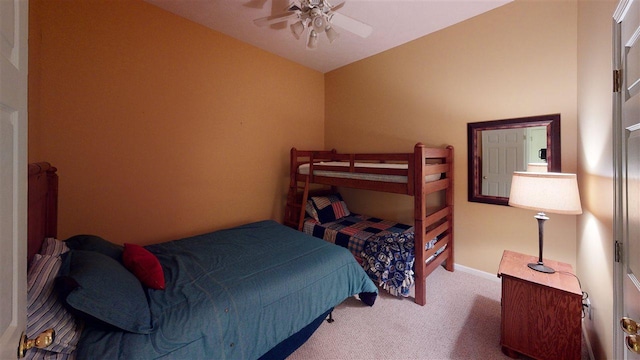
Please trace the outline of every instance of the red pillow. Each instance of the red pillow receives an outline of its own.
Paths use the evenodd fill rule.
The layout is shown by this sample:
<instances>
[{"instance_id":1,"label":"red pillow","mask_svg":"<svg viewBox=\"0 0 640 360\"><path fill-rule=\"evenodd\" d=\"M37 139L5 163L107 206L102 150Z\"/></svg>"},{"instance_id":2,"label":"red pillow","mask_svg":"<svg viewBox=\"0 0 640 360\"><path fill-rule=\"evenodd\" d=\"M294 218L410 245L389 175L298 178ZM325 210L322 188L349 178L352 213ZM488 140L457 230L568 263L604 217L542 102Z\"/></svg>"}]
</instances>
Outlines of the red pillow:
<instances>
[{"instance_id":1,"label":"red pillow","mask_svg":"<svg viewBox=\"0 0 640 360\"><path fill-rule=\"evenodd\" d=\"M135 275L144 286L154 289L160 290L165 289L165 281L163 271L159 261L156 256L141 246L139 245L125 243L122 258L125 267Z\"/></svg>"}]
</instances>

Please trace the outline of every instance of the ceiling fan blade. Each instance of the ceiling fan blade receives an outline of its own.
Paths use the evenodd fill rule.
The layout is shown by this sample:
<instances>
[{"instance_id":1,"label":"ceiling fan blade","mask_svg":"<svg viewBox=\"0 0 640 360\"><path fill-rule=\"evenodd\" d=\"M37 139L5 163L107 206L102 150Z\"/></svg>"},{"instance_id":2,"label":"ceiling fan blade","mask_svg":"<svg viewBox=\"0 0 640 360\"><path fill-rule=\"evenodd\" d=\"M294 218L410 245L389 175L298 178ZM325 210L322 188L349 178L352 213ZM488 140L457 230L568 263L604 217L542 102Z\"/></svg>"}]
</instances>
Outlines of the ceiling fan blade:
<instances>
[{"instance_id":1,"label":"ceiling fan blade","mask_svg":"<svg viewBox=\"0 0 640 360\"><path fill-rule=\"evenodd\" d=\"M352 18L347 16L340 13L335 12L330 15L330 23L343 29L353 33L361 37L366 38L372 33L373 29L371 26Z\"/></svg>"},{"instance_id":2,"label":"ceiling fan blade","mask_svg":"<svg viewBox=\"0 0 640 360\"><path fill-rule=\"evenodd\" d=\"M256 19L253 21L255 25L260 26L260 27L274 24L289 20L289 19L297 17L297 13L293 12L289 13L284 13L265 17Z\"/></svg>"},{"instance_id":3,"label":"ceiling fan blade","mask_svg":"<svg viewBox=\"0 0 640 360\"><path fill-rule=\"evenodd\" d=\"M267 0L251 0L243 5L246 7L258 9L262 9L264 5Z\"/></svg>"},{"instance_id":4,"label":"ceiling fan blade","mask_svg":"<svg viewBox=\"0 0 640 360\"><path fill-rule=\"evenodd\" d=\"M346 1L341 1L343 2L336 4L338 5L329 5L330 10L333 11L339 10L341 8L345 5Z\"/></svg>"}]
</instances>

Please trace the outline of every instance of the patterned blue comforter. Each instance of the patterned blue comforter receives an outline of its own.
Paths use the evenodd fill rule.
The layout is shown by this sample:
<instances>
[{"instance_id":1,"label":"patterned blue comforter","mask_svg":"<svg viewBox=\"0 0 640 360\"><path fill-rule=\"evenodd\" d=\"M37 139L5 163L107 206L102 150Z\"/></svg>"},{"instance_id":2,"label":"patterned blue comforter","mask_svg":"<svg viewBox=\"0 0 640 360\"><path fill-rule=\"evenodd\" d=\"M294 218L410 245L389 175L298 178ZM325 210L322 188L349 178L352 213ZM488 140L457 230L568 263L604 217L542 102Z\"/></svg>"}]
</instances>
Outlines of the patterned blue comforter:
<instances>
[{"instance_id":1,"label":"patterned blue comforter","mask_svg":"<svg viewBox=\"0 0 640 360\"><path fill-rule=\"evenodd\" d=\"M414 283L414 274L413 267L415 259L414 244L414 232L408 233L394 233L370 238L365 245L362 254L364 261L363 268L373 281L393 295L408 297L410 290Z\"/></svg>"},{"instance_id":2,"label":"patterned blue comforter","mask_svg":"<svg viewBox=\"0 0 640 360\"><path fill-rule=\"evenodd\" d=\"M322 224L310 217L305 220L303 231L308 234L347 248L362 265L361 253L367 241L376 237L393 233L413 232L413 227L408 225L365 215L360 215L352 213L352 214L335 221Z\"/></svg>"},{"instance_id":3,"label":"patterned blue comforter","mask_svg":"<svg viewBox=\"0 0 640 360\"><path fill-rule=\"evenodd\" d=\"M414 231L413 226L359 214L352 214L335 221L322 224L311 218L305 219L303 232L347 248L348 248L374 282L387 291L395 296L409 296L409 292L414 283L414 271L413 267L415 259L414 242ZM425 250L433 248L438 239L429 240L425 245ZM444 250L443 246L432 258Z\"/></svg>"}]
</instances>

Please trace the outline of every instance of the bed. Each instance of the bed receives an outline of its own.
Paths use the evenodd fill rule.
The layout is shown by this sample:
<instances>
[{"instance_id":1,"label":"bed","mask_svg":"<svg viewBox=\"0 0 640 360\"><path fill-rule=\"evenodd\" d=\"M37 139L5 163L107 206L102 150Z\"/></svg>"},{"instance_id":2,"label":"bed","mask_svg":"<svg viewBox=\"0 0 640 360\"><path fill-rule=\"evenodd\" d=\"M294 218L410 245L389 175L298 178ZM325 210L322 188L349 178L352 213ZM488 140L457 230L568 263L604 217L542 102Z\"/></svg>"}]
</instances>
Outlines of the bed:
<instances>
[{"instance_id":1,"label":"bed","mask_svg":"<svg viewBox=\"0 0 640 360\"><path fill-rule=\"evenodd\" d=\"M186 359L206 358L225 359L282 359L289 355L308 338L338 304L349 297L358 295L364 306L374 304L378 289L347 250L299 232L269 219L214 232L144 247L133 244L118 244L94 235L77 235L63 241L56 239L57 171L47 163L29 164L29 253L27 321L27 336L31 339L50 326L56 331L54 343L46 349L29 349L27 358L52 359Z\"/></svg>"},{"instance_id":2,"label":"bed","mask_svg":"<svg viewBox=\"0 0 640 360\"><path fill-rule=\"evenodd\" d=\"M289 226L349 248L362 264L366 262L358 246L366 249L369 242L376 240L378 244L395 241L392 236L405 244L410 240L414 258L412 273L415 283L415 303L426 305L426 277L441 264L449 271L454 271L453 202L453 147L433 148L417 143L411 153L369 154L351 154L339 153L335 150L328 151L300 150L292 148L290 154L290 183L287 198L284 223ZM356 230L346 230L349 240L335 241L339 235L330 235L328 239L326 233L342 227L341 221L350 222L348 208L338 199L332 198L340 187L402 194L414 197L414 222L410 228L392 232L406 235L391 235L380 233L374 236L364 235L366 239L352 239L354 235L368 225L355 225ZM322 200L310 210L323 213L309 216L309 203L315 196ZM427 207L427 197L434 198L437 205ZM316 226L322 226L326 230L318 230Z\"/></svg>"}]
</instances>

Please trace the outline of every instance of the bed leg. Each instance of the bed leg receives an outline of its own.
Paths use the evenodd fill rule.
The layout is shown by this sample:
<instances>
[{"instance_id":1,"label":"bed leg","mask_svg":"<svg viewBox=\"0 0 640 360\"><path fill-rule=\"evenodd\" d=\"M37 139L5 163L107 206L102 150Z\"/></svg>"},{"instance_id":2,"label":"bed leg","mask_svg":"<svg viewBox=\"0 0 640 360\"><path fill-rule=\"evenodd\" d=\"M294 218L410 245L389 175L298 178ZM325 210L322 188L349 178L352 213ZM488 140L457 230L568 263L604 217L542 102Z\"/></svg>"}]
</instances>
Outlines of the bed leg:
<instances>
[{"instance_id":1,"label":"bed leg","mask_svg":"<svg viewBox=\"0 0 640 360\"><path fill-rule=\"evenodd\" d=\"M330 312L328 318L325 320L329 323L333 323L335 321L332 316L332 312Z\"/></svg>"}]
</instances>

